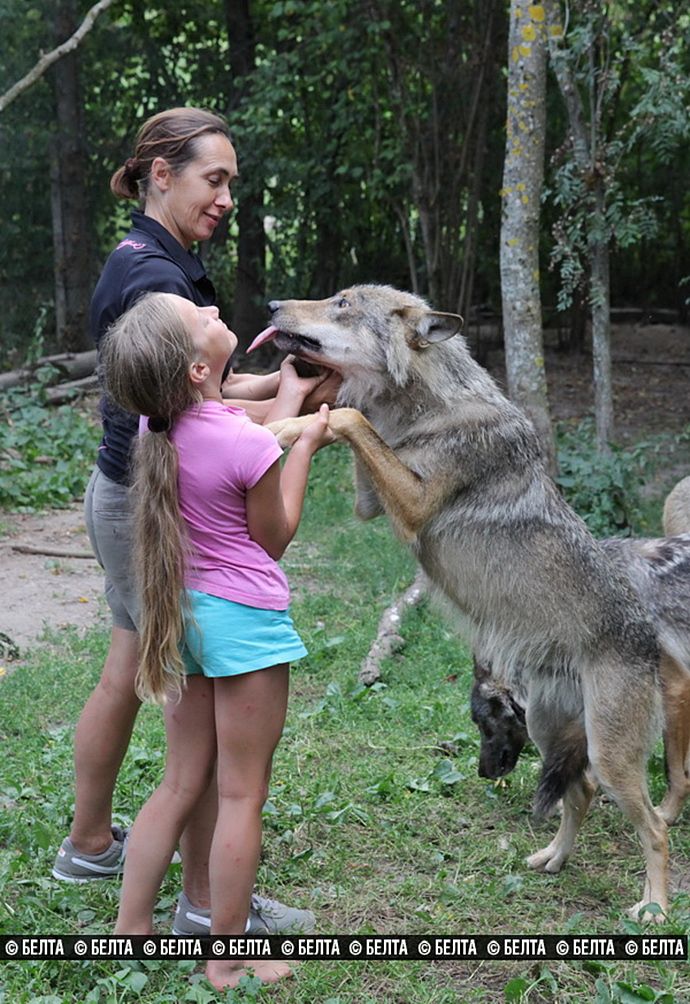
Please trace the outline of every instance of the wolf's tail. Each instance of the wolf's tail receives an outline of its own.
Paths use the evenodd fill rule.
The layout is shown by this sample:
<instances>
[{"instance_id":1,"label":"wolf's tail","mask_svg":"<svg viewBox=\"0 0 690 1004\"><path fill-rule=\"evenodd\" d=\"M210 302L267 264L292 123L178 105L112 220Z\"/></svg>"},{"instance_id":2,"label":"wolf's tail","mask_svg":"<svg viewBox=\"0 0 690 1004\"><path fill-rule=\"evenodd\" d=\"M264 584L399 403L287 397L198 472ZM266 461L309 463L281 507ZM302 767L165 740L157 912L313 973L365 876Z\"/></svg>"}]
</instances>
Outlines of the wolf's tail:
<instances>
[{"instance_id":1,"label":"wolf's tail","mask_svg":"<svg viewBox=\"0 0 690 1004\"><path fill-rule=\"evenodd\" d=\"M587 743L586 733L581 723L574 721L553 738L553 742L544 755L542 770L534 801L533 812L538 817L544 817L550 814L571 784L580 778L588 766Z\"/></svg>"}]
</instances>

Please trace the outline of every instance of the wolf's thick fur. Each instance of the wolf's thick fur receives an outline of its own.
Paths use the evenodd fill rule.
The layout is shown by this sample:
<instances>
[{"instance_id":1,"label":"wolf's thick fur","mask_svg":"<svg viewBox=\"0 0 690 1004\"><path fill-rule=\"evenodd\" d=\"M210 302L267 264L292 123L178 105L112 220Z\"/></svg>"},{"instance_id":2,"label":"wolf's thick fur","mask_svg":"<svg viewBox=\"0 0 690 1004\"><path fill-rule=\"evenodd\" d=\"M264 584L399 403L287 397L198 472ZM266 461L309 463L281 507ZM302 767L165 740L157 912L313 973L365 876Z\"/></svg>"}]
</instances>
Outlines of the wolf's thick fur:
<instances>
[{"instance_id":1,"label":"wolf's thick fur","mask_svg":"<svg viewBox=\"0 0 690 1004\"><path fill-rule=\"evenodd\" d=\"M408 543L431 581L461 616L479 658L501 667L504 683L525 693L528 731L540 748L556 729L579 731L586 739L588 761L596 777L633 822L642 844L647 869L643 897L633 910L653 901L666 911L668 866L666 822L652 807L647 788L645 762L660 723L659 645L654 627L629 582L563 499L545 472L535 431L523 413L503 395L491 378L471 357L459 332L461 318L432 311L421 298L383 286L358 286L323 301L283 301L270 304L278 347L337 370L343 378L338 408L331 413L330 427L353 448L356 457L357 513L367 519L385 510L397 534ZM583 773L564 795L571 830L584 815L592 792ZM553 872L560 868L566 843L562 838L529 859L531 866ZM275 427L282 442L289 444L299 436L304 419L289 419ZM553 721L547 737L542 723Z\"/></svg>"}]
</instances>

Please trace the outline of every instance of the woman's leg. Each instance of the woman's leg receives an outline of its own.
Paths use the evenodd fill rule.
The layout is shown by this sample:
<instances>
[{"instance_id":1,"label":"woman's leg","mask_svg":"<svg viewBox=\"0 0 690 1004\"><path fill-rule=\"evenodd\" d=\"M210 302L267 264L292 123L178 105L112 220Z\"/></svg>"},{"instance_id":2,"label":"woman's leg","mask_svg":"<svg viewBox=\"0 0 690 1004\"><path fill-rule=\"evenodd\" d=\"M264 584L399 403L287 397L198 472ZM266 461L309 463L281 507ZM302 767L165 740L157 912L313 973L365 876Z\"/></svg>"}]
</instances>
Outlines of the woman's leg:
<instances>
[{"instance_id":1,"label":"woman's leg","mask_svg":"<svg viewBox=\"0 0 690 1004\"><path fill-rule=\"evenodd\" d=\"M138 814L129 837L120 904L116 928L118 934L151 934L153 909L160 886L188 817L202 793L207 788L212 774L216 751L213 682L201 676L189 676L180 701L170 700L165 707L167 750L165 773L161 783Z\"/></svg>"},{"instance_id":2,"label":"woman's leg","mask_svg":"<svg viewBox=\"0 0 690 1004\"><path fill-rule=\"evenodd\" d=\"M237 935L244 933L260 853L262 827L261 818L262 808L267 796L273 754L283 729L288 697L288 665L281 665L239 676L214 680L216 729L218 748L217 772L218 780L218 819L211 848L209 873L211 892L212 934ZM235 986L249 966L261 980L272 982L292 972L288 964L263 960L213 961L208 962L206 972L208 979L218 989Z\"/></svg>"},{"instance_id":3,"label":"woman's leg","mask_svg":"<svg viewBox=\"0 0 690 1004\"><path fill-rule=\"evenodd\" d=\"M127 749L140 704L134 687L138 664L139 640L137 632L113 627L110 647L101 678L82 711L75 734L74 758L75 762L75 811L70 837L75 848L88 856L104 851L111 843L112 796L118 772Z\"/></svg>"}]
</instances>

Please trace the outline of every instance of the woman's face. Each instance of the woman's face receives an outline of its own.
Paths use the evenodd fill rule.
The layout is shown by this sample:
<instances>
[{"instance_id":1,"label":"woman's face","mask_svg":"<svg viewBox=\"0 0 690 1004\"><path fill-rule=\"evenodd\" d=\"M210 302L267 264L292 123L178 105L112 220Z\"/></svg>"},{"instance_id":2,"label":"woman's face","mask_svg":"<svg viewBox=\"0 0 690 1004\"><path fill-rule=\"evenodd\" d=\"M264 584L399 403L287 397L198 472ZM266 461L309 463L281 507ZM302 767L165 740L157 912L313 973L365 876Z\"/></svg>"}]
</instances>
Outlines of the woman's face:
<instances>
[{"instance_id":1,"label":"woman's face","mask_svg":"<svg viewBox=\"0 0 690 1004\"><path fill-rule=\"evenodd\" d=\"M233 206L230 188L237 175L237 161L234 149L229 140L221 132L201 135L196 141L197 155L179 174L173 174L164 158L157 158L152 165L151 182L145 212L158 220L188 250L194 242L207 240L211 237L221 219Z\"/></svg>"}]
</instances>

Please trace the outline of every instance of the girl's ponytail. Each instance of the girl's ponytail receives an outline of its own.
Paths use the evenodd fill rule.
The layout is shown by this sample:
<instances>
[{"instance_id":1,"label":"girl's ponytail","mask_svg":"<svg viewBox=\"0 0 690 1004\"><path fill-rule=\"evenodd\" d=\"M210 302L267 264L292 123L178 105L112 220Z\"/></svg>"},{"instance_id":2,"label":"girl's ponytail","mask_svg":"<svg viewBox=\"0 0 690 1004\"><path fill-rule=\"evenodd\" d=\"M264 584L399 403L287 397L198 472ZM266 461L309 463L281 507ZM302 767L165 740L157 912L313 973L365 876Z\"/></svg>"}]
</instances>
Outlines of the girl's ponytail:
<instances>
[{"instance_id":1,"label":"girl's ponytail","mask_svg":"<svg viewBox=\"0 0 690 1004\"><path fill-rule=\"evenodd\" d=\"M140 661L136 684L137 694L143 700L150 699L162 704L171 688L179 697L184 671L179 645L183 634L184 556L186 543L178 496L178 458L176 450L166 431L147 433L136 442L134 455L135 537L136 573L141 604L140 647Z\"/></svg>"},{"instance_id":2,"label":"girl's ponytail","mask_svg":"<svg viewBox=\"0 0 690 1004\"><path fill-rule=\"evenodd\" d=\"M141 604L140 636L141 640L140 662L136 686L139 697L164 703L170 692L179 695L184 681L184 668L179 646L183 635L184 615L184 573L186 546L185 526L179 509L177 452L167 433L175 418L202 398L189 379L189 367L195 357L194 343L168 294L146 294L110 328L101 350L101 367L107 393L126 411L151 416L150 431L135 441L133 454L135 534L134 560Z\"/></svg>"}]
</instances>

